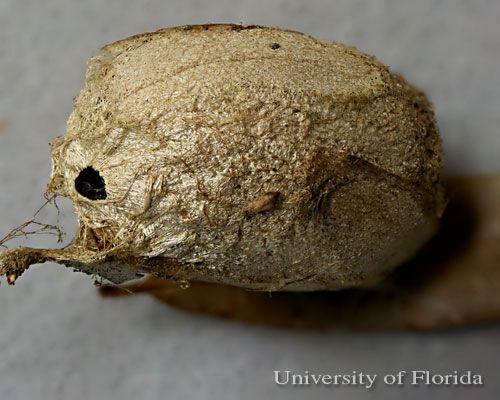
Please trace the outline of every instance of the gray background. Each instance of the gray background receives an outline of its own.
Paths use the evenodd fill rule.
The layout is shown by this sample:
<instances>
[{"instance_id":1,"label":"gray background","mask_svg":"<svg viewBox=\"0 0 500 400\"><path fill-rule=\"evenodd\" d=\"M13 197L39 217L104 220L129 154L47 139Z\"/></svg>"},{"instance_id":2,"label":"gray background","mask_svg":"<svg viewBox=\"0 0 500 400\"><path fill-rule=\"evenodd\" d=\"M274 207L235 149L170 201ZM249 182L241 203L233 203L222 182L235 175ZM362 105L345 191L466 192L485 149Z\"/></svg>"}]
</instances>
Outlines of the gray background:
<instances>
[{"instance_id":1,"label":"gray background","mask_svg":"<svg viewBox=\"0 0 500 400\"><path fill-rule=\"evenodd\" d=\"M0 399L241 399L346 398L350 399L393 398L488 399L500 396L500 325L436 333L298 333L248 326L166 308L144 295L107 301L97 297L90 278L49 263L32 269L12 288L0 285ZM446 149L448 174L500 171L500 132L500 1L486 1L400 1L240 0L130 1L0 0L0 230L2 234L28 219L42 202L42 193L50 171L48 141L65 131L65 121L71 110L73 98L82 86L85 60L103 44L136 33L179 24L217 22L242 22L286 27L324 38L351 44L378 58L425 90L435 105ZM402 370L425 369L443 373L473 369L484 376L485 384L480 388L427 388L378 386L371 392L359 387L329 388L281 388L273 383L273 369L330 373L358 371L381 374ZM71 237L74 227L71 204L62 202L62 222ZM35 237L28 243L35 246L55 246L51 237ZM53 222L56 214L47 209L40 217Z\"/></svg>"}]
</instances>

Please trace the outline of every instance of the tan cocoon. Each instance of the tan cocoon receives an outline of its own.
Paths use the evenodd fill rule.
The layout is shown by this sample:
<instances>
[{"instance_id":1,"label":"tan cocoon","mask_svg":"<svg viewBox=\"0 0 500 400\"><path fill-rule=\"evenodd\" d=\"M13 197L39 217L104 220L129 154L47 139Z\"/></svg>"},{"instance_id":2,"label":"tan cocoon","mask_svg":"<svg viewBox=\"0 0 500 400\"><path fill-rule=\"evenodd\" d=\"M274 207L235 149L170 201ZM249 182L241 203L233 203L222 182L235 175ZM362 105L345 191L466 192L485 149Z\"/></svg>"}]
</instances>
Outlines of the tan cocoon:
<instances>
[{"instance_id":1,"label":"tan cocoon","mask_svg":"<svg viewBox=\"0 0 500 400\"><path fill-rule=\"evenodd\" d=\"M80 227L72 244L64 250L13 249L4 254L0 260L4 273L18 275L31 263L53 260L99 274L117 282L133 277L137 270L176 280L215 282L260 290L329 290L374 284L392 269L412 257L433 234L443 206L440 176L442 157L440 141L431 106L423 94L379 62L353 48L290 31L255 26L207 25L178 27L139 35L105 46L103 52L89 61L85 87L77 98L65 134L52 142L52 175L47 191L73 199Z\"/></svg>"}]
</instances>

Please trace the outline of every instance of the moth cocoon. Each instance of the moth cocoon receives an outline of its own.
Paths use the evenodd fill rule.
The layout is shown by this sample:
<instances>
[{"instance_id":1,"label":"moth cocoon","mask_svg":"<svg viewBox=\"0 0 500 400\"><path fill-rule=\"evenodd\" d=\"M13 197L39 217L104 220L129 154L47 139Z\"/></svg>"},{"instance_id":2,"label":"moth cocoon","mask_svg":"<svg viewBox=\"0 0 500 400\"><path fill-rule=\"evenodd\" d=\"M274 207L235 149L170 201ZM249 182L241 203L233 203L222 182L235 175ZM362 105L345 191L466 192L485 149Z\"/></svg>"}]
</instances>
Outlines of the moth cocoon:
<instances>
[{"instance_id":1,"label":"moth cocoon","mask_svg":"<svg viewBox=\"0 0 500 400\"><path fill-rule=\"evenodd\" d=\"M441 183L442 151L432 109L424 94L373 58L353 48L283 29L237 25L204 25L176 27L138 35L107 45L88 62L85 86L75 101L65 134L52 142L52 172L47 191L72 199L78 218L78 232L72 243L64 250L10 249L0 260L4 273L21 273L30 263L54 260L119 282L145 272L176 280L214 282L259 290L333 290L376 283L389 271L409 259L432 236L443 207Z\"/></svg>"}]
</instances>

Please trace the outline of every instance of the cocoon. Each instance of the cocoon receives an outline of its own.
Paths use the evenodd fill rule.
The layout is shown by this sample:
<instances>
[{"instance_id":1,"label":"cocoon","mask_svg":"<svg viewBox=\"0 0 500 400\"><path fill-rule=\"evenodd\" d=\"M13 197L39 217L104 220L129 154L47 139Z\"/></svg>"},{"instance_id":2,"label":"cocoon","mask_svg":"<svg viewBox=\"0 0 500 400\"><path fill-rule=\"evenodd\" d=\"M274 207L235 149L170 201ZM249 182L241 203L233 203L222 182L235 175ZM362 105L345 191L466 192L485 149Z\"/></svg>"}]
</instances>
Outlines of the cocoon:
<instances>
[{"instance_id":1,"label":"cocoon","mask_svg":"<svg viewBox=\"0 0 500 400\"><path fill-rule=\"evenodd\" d=\"M4 252L0 259L1 271L15 279L31 263L52 260L119 282L145 272L174 280L216 282L250 289L299 291L328 290L375 284L389 271L412 257L433 234L444 205L441 185L442 149L431 106L423 94L372 57L350 47L282 29L239 25L201 25L171 28L134 36L105 46L101 53L88 61L85 86L77 98L64 135L52 141L52 172L47 191L72 198L78 218L78 232L72 243L63 250L15 249Z\"/></svg>"}]
</instances>

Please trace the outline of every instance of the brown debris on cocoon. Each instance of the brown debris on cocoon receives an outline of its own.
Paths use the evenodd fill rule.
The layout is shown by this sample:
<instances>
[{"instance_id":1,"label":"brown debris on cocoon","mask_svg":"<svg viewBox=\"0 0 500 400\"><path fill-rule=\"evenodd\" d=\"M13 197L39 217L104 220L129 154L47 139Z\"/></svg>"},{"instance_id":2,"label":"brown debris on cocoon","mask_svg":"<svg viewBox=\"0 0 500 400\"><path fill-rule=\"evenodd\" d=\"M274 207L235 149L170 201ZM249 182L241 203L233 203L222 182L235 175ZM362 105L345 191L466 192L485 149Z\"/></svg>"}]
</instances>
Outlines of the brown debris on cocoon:
<instances>
[{"instance_id":1,"label":"brown debris on cocoon","mask_svg":"<svg viewBox=\"0 0 500 400\"><path fill-rule=\"evenodd\" d=\"M440 181L443 154L431 106L423 94L378 61L350 47L282 29L232 25L203 25L172 28L128 38L105 46L101 54L89 59L85 86L77 98L64 135L52 141L52 174L47 191L72 199L78 217L79 231L71 244L64 250L14 249L0 254L0 273L20 275L30 264L51 260L120 282L145 272L176 280L214 282L251 289L296 291L329 290L375 284L391 270L412 257L433 234L444 206Z\"/></svg>"},{"instance_id":2,"label":"brown debris on cocoon","mask_svg":"<svg viewBox=\"0 0 500 400\"><path fill-rule=\"evenodd\" d=\"M248 213L258 213L271 210L275 207L278 201L280 193L275 191L273 192L267 192L251 202L248 207Z\"/></svg>"}]
</instances>

